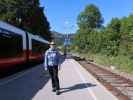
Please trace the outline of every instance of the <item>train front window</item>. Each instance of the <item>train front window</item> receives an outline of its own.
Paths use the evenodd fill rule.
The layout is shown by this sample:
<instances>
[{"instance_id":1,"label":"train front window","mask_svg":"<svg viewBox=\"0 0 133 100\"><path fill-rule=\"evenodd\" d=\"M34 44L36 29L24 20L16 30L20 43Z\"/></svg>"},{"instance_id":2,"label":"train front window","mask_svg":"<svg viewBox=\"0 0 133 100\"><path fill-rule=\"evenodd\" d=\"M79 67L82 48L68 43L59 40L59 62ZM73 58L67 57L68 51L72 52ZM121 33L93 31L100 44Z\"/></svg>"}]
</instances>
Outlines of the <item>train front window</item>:
<instances>
[{"instance_id":1,"label":"train front window","mask_svg":"<svg viewBox=\"0 0 133 100\"><path fill-rule=\"evenodd\" d=\"M3 58L8 58L21 56L22 52L22 37L18 35L14 34L15 35L11 35L9 34L0 32L0 59Z\"/></svg>"}]
</instances>

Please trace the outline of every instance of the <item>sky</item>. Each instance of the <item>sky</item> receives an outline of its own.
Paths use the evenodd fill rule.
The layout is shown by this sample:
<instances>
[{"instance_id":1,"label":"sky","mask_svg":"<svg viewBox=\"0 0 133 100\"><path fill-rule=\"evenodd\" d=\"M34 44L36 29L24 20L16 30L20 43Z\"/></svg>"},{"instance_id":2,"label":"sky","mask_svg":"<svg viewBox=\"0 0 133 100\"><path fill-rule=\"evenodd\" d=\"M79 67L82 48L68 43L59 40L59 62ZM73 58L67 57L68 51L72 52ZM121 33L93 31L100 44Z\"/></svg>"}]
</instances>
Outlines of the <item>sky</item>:
<instances>
[{"instance_id":1,"label":"sky","mask_svg":"<svg viewBox=\"0 0 133 100\"><path fill-rule=\"evenodd\" d=\"M114 17L122 18L123 17L133 13L133 1L131 0L40 0L40 6L44 6L44 12L47 18L50 23L51 30L53 30L62 33L66 34L75 33L77 29L77 17L80 13L82 11L85 9L86 5L93 4L95 4L99 9L101 13L103 18L104 18L104 25L107 25L111 20Z\"/></svg>"}]
</instances>

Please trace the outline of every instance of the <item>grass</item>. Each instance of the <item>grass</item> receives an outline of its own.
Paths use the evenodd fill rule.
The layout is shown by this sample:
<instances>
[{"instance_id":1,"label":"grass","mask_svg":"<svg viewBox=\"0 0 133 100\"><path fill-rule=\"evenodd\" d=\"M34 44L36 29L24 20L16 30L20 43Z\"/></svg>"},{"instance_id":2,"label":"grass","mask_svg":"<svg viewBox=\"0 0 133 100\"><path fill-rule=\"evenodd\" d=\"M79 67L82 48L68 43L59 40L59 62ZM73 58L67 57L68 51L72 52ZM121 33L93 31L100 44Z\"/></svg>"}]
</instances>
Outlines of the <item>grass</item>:
<instances>
[{"instance_id":1,"label":"grass","mask_svg":"<svg viewBox=\"0 0 133 100\"><path fill-rule=\"evenodd\" d=\"M81 56L86 58L89 59L93 59L96 63L106 66L111 66L111 65L115 66L116 69L129 73L133 74L133 59L127 58L129 57L125 56L120 55L115 57L113 56L108 56L100 54L96 54L89 53L85 54L80 54Z\"/></svg>"}]
</instances>

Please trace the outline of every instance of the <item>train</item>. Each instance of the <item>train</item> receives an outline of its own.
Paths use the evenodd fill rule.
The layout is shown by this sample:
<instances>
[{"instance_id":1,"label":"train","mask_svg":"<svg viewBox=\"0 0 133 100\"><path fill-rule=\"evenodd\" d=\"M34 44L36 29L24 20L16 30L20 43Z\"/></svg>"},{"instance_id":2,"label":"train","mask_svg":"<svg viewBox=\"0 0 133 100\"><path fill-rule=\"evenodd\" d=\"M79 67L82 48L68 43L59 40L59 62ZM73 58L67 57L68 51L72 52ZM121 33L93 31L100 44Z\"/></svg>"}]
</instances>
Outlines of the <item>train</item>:
<instances>
[{"instance_id":1,"label":"train","mask_svg":"<svg viewBox=\"0 0 133 100\"><path fill-rule=\"evenodd\" d=\"M49 43L49 41L45 40L45 39L38 35L34 35L29 32L25 31L22 29L18 28L15 26L3 21L0 21L0 74L3 73L8 72L8 71L16 69L16 67L19 67L19 65L24 65L29 63L40 62L44 60L44 56L43 56L45 52L48 47Z\"/></svg>"}]
</instances>

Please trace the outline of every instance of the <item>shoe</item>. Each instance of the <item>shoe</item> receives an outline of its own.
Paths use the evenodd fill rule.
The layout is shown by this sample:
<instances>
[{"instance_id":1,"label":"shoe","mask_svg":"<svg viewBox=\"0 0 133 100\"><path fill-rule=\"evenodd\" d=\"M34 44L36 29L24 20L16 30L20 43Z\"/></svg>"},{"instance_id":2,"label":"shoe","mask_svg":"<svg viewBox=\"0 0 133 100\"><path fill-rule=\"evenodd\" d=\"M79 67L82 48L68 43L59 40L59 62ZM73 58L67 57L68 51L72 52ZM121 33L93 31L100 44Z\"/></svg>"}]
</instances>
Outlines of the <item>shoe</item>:
<instances>
[{"instance_id":1,"label":"shoe","mask_svg":"<svg viewBox=\"0 0 133 100\"><path fill-rule=\"evenodd\" d=\"M59 90L56 90L56 95L60 95L60 94Z\"/></svg>"},{"instance_id":2,"label":"shoe","mask_svg":"<svg viewBox=\"0 0 133 100\"><path fill-rule=\"evenodd\" d=\"M56 92L56 89L54 88L53 87L52 92Z\"/></svg>"}]
</instances>

